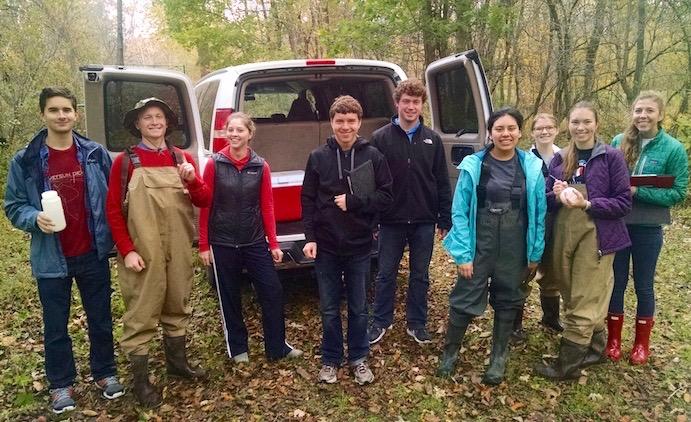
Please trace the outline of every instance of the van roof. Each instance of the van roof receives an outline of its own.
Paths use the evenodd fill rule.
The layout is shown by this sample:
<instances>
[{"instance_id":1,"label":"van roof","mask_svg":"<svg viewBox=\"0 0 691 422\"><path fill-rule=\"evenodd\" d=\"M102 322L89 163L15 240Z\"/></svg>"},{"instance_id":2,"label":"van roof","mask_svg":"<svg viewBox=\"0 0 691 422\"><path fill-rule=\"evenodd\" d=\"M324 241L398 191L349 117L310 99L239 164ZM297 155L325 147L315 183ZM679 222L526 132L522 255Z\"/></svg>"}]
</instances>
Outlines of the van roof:
<instances>
[{"instance_id":1,"label":"van roof","mask_svg":"<svg viewBox=\"0 0 691 422\"><path fill-rule=\"evenodd\" d=\"M255 71L296 68L342 67L355 66L388 68L394 71L401 79L405 79L406 75L400 66L390 62L375 60L339 58L335 59L303 59L260 62L231 66L217 70L201 78L197 83L227 73L233 73L237 76Z\"/></svg>"}]
</instances>

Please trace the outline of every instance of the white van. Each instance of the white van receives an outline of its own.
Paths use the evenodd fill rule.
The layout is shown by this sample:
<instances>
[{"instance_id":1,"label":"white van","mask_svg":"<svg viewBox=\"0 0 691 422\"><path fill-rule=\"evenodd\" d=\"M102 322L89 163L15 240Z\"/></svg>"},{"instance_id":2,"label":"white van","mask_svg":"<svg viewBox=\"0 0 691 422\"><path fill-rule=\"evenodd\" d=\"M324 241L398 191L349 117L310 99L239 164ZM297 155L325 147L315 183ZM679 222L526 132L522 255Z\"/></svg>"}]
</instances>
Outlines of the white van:
<instances>
[{"instance_id":1,"label":"white van","mask_svg":"<svg viewBox=\"0 0 691 422\"><path fill-rule=\"evenodd\" d=\"M136 141L122 125L123 115L140 99L155 96L167 102L179 116L178 129L171 136L172 143L192 153L202 170L212 154L226 144L223 127L228 116L238 110L252 115L258 130L250 146L271 165L278 240L285 256L278 268L294 268L313 263L301 254L305 239L301 221L300 192L308 155L331 135L328 113L331 103L337 96L348 94L359 100L364 112L360 135L367 139L373 131L389 122L395 111L392 95L395 86L408 77L398 65L382 61L351 59L310 59L254 63L224 68L205 76L194 86L187 76L178 72L153 68L90 65L80 68L84 76L86 121L88 137L105 145L114 156ZM479 149L486 138L486 119L492 107L484 71L477 53L472 50L436 61L425 70L432 121L430 126L438 132L444 141L452 187L458 176L456 167L463 157Z\"/></svg>"}]
</instances>

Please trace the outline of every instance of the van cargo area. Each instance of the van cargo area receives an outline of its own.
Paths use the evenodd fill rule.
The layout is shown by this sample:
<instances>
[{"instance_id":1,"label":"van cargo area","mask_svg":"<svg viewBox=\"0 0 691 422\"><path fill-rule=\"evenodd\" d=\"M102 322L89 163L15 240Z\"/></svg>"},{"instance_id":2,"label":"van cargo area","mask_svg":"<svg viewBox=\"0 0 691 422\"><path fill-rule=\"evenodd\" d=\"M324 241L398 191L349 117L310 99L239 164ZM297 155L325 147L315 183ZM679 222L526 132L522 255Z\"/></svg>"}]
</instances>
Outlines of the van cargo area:
<instances>
[{"instance_id":1,"label":"van cargo area","mask_svg":"<svg viewBox=\"0 0 691 422\"><path fill-rule=\"evenodd\" d=\"M238 96L239 110L249 114L255 123L256 131L250 146L268 162L271 167L274 203L278 239L280 243L291 243L288 253L290 259L298 263L304 263L306 259L301 252L305 240L301 219L301 189L304 171L310 152L324 143L332 133L329 116L329 107L338 95L351 95L359 101L363 108L363 116L360 135L367 139L377 129L387 124L395 111L392 95L395 86L391 72L360 75L333 71L328 68L293 74L289 77L263 76L250 74L242 80Z\"/></svg>"}]
</instances>

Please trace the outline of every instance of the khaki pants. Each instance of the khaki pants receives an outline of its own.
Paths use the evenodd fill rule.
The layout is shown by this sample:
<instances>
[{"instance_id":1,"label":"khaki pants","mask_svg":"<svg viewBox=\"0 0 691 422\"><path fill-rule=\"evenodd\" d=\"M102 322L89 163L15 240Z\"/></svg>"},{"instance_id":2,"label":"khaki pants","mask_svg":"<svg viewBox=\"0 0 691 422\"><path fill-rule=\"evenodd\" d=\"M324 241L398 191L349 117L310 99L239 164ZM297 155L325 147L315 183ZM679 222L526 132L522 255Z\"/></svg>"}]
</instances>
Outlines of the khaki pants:
<instances>
[{"instance_id":1,"label":"khaki pants","mask_svg":"<svg viewBox=\"0 0 691 422\"><path fill-rule=\"evenodd\" d=\"M194 232L193 219L193 207L175 168L171 167L139 167L134 170L128 188L128 231L134 243L136 252L143 257L146 268L139 273L126 269L122 257L118 256L119 270L119 279L126 310L123 319L123 333L121 345L125 353L139 355L148 354L148 344L155 334L159 321L166 336L174 337L185 335L191 311L189 300L193 279L193 257L192 244Z\"/></svg>"},{"instance_id":2,"label":"khaki pants","mask_svg":"<svg viewBox=\"0 0 691 422\"><path fill-rule=\"evenodd\" d=\"M562 321L564 328L563 337L577 344L589 345L593 332L603 330L605 326L605 320L613 286L612 268L614 253L599 257L597 235L594 221L581 209L570 209L563 206L557 213L554 226L550 258L543 267L546 276L558 284L564 303L564 313ZM586 195L584 185L574 185L582 194Z\"/></svg>"},{"instance_id":3,"label":"khaki pants","mask_svg":"<svg viewBox=\"0 0 691 422\"><path fill-rule=\"evenodd\" d=\"M560 295L558 284L554 278L545 275L545 267L548 266L551 259L551 254L553 239L554 214L549 212L546 216L545 227L545 249L542 258L542 263L539 265L536 280L540 288L540 296L547 297L559 297Z\"/></svg>"}]
</instances>

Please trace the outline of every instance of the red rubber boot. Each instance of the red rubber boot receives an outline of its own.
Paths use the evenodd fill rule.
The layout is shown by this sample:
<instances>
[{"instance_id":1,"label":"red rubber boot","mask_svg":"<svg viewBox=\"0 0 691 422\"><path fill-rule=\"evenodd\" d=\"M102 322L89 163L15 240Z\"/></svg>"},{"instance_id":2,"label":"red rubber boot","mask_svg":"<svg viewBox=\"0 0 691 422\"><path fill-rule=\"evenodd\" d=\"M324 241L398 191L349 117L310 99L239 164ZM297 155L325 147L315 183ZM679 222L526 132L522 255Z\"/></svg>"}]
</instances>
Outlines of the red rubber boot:
<instances>
[{"instance_id":1,"label":"red rubber boot","mask_svg":"<svg viewBox=\"0 0 691 422\"><path fill-rule=\"evenodd\" d=\"M621 335L624 318L624 314L615 314L609 313L607 317L607 324L608 336L605 351L606 356L611 360L615 362L619 361L621 358Z\"/></svg>"},{"instance_id":2,"label":"red rubber boot","mask_svg":"<svg viewBox=\"0 0 691 422\"><path fill-rule=\"evenodd\" d=\"M634 345L633 346L630 357L630 363L633 365L641 365L646 364L650 355L649 346L650 335L654 322L653 317L636 317L636 329Z\"/></svg>"}]
</instances>

